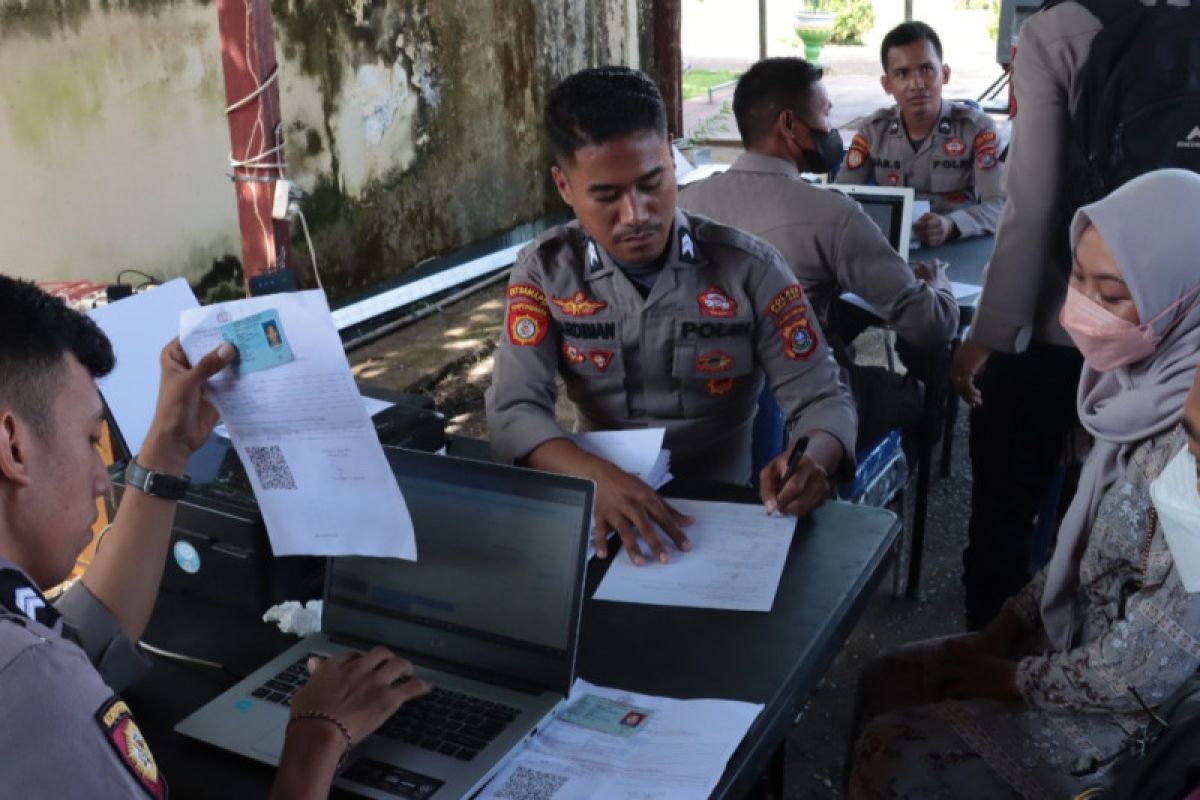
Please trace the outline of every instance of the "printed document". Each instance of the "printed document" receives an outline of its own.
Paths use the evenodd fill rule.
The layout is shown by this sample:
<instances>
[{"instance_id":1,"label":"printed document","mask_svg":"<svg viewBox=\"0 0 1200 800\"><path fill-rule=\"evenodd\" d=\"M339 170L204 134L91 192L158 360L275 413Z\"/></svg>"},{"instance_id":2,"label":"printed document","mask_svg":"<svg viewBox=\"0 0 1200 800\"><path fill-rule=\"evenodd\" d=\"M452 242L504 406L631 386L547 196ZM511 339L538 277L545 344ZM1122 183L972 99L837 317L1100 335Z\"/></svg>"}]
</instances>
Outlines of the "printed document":
<instances>
[{"instance_id":1,"label":"printed document","mask_svg":"<svg viewBox=\"0 0 1200 800\"><path fill-rule=\"evenodd\" d=\"M670 503L682 513L692 516L696 521L684 530L694 545L691 551L670 550L671 560L666 566L650 558L643 566L634 566L623 553L614 559L594 595L594 599L645 604L770 612L796 525L795 517L767 515L762 505L671 499Z\"/></svg>"},{"instance_id":2,"label":"printed document","mask_svg":"<svg viewBox=\"0 0 1200 800\"><path fill-rule=\"evenodd\" d=\"M745 702L711 699L679 700L599 687L579 678L573 686L566 710L531 739L478 795L481 800L535 797L544 800L578 800L627 798L641 800L690 800L709 796L720 780L728 761L764 706ZM592 722L570 721L573 709L589 700L593 708L618 706L628 709L615 725L621 730L605 731L605 724L595 724L598 714L590 714Z\"/></svg>"},{"instance_id":3,"label":"printed document","mask_svg":"<svg viewBox=\"0 0 1200 800\"><path fill-rule=\"evenodd\" d=\"M354 381L323 293L317 290L256 297L184 311L180 321L180 337L186 354L194 362L227 340L238 347L239 359L209 381L209 390L247 472L276 555L358 555L417 559L411 517Z\"/></svg>"}]
</instances>

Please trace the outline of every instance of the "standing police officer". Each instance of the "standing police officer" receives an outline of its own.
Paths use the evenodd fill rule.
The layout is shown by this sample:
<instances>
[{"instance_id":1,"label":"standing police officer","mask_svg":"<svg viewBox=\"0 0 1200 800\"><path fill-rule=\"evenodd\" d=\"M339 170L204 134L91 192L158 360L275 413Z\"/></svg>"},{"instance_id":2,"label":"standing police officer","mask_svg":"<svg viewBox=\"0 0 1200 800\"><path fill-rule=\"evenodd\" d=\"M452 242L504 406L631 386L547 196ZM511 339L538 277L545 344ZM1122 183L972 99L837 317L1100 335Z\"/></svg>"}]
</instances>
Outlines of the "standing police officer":
<instances>
[{"instance_id":1,"label":"standing police officer","mask_svg":"<svg viewBox=\"0 0 1200 800\"><path fill-rule=\"evenodd\" d=\"M942 47L935 30L917 21L902 23L886 35L881 46L881 59L885 73L881 80L884 90L896 100L896 105L874 112L854 138L835 182L862 185L872 180L880 186L912 186L920 199L929 199L932 210L914 222L914 230L923 245L936 247L952 239L994 233L1005 199L1000 180L1000 141L991 117L967 105L942 100L942 87L950 78L950 68L942 62Z\"/></svg>"},{"instance_id":2,"label":"standing police officer","mask_svg":"<svg viewBox=\"0 0 1200 800\"><path fill-rule=\"evenodd\" d=\"M675 475L744 484L749 480L751 427L764 374L791 423L793 441L807 435L807 448L786 484L787 452L762 469L761 494L767 508L805 515L829 495L829 475L850 475L855 438L854 408L808 300L775 249L759 239L677 210L673 162L661 95L646 75L624 67L605 67L580 71L557 86L547 99L546 124L556 163L551 173L562 199L575 210L577 222L551 229L521 253L510 277L505 321L486 404L495 455L541 469L593 478L597 484L595 541L600 555L606 554L605 534L615 528L635 564L643 561L638 534L661 563L669 560L654 523L682 550L691 547L682 527L689 522L639 479L578 448L555 421L556 373L561 375L583 430L665 427Z\"/></svg>"}]
</instances>

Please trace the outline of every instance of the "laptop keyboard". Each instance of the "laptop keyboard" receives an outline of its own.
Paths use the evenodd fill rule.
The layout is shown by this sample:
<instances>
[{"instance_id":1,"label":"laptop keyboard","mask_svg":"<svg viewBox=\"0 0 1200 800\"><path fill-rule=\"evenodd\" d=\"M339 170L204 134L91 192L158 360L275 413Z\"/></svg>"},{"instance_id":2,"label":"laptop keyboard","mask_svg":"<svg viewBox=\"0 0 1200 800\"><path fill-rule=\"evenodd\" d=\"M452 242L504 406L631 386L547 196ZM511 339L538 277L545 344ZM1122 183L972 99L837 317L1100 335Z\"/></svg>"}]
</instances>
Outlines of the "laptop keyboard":
<instances>
[{"instance_id":1,"label":"laptop keyboard","mask_svg":"<svg viewBox=\"0 0 1200 800\"><path fill-rule=\"evenodd\" d=\"M430 693L408 702L383 724L377 734L411 745L469 762L505 729L520 713L519 709L467 694L434 687ZM306 663L311 654L300 658L251 693L253 697L274 703L290 706L293 694L308 681Z\"/></svg>"}]
</instances>

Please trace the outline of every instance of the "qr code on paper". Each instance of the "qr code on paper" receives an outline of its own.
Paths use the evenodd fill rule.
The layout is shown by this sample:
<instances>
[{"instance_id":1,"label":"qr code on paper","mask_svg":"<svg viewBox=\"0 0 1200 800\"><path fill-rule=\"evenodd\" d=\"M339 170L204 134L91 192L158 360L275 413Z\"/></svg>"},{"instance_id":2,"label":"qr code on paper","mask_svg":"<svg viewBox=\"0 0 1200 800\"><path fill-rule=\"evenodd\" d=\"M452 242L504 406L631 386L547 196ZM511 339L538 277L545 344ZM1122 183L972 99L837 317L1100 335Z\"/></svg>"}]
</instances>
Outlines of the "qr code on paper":
<instances>
[{"instance_id":1,"label":"qr code on paper","mask_svg":"<svg viewBox=\"0 0 1200 800\"><path fill-rule=\"evenodd\" d=\"M275 445L259 447L247 447L246 449L256 474L261 484L264 489L296 490L296 485L294 479L280 446Z\"/></svg>"},{"instance_id":2,"label":"qr code on paper","mask_svg":"<svg viewBox=\"0 0 1200 800\"><path fill-rule=\"evenodd\" d=\"M494 796L508 800L551 800L557 792L567 781L568 777L543 772L518 766L498 790Z\"/></svg>"}]
</instances>

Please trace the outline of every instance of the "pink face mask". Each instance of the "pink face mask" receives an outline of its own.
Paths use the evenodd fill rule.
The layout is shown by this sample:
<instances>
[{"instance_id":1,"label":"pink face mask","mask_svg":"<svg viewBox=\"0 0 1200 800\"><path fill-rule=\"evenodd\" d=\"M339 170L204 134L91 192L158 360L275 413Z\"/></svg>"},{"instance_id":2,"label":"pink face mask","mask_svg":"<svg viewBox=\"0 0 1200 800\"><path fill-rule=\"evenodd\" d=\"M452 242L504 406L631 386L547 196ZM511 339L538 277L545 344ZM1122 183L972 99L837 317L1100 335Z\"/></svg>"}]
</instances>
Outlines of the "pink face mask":
<instances>
[{"instance_id":1,"label":"pink face mask","mask_svg":"<svg viewBox=\"0 0 1200 800\"><path fill-rule=\"evenodd\" d=\"M1161 339L1153 330L1153 324L1195 294L1197 289L1191 290L1178 300L1165 308L1147 323L1136 325L1115 315L1073 287L1068 286L1066 300L1058 318L1092 369L1103 372L1137 363L1152 355Z\"/></svg>"}]
</instances>

